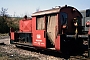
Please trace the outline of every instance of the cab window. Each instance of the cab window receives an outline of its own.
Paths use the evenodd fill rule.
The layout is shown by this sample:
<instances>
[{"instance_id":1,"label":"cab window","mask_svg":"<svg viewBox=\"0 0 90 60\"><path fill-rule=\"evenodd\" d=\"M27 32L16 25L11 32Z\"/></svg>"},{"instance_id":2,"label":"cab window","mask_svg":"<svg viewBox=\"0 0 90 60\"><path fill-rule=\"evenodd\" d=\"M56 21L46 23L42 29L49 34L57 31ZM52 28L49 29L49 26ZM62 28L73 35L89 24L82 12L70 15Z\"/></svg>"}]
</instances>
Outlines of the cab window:
<instances>
[{"instance_id":1,"label":"cab window","mask_svg":"<svg viewBox=\"0 0 90 60\"><path fill-rule=\"evenodd\" d=\"M63 12L61 12L60 15L61 25L63 25L67 24L67 14Z\"/></svg>"}]
</instances>

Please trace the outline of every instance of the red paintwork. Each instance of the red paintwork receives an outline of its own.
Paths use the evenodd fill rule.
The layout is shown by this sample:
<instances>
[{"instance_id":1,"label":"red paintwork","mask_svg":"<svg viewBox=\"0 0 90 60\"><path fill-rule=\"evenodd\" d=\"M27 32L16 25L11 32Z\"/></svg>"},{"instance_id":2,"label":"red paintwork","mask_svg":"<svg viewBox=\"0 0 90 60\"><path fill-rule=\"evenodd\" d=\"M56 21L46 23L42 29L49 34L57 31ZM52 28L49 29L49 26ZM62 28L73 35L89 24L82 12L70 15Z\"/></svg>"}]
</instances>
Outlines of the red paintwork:
<instances>
[{"instance_id":1,"label":"red paintwork","mask_svg":"<svg viewBox=\"0 0 90 60\"><path fill-rule=\"evenodd\" d=\"M14 36L14 32L11 32L10 35L11 35L10 39L13 40L15 40Z\"/></svg>"},{"instance_id":2,"label":"red paintwork","mask_svg":"<svg viewBox=\"0 0 90 60\"><path fill-rule=\"evenodd\" d=\"M88 34L90 35L90 21L87 21L86 24L87 28L88 26L89 28Z\"/></svg>"},{"instance_id":3,"label":"red paintwork","mask_svg":"<svg viewBox=\"0 0 90 60\"><path fill-rule=\"evenodd\" d=\"M10 28L10 40L15 40L14 35L14 29L12 28Z\"/></svg>"},{"instance_id":4,"label":"red paintwork","mask_svg":"<svg viewBox=\"0 0 90 60\"><path fill-rule=\"evenodd\" d=\"M90 21L86 22L86 25L89 26L90 26Z\"/></svg>"},{"instance_id":5,"label":"red paintwork","mask_svg":"<svg viewBox=\"0 0 90 60\"><path fill-rule=\"evenodd\" d=\"M32 42L33 46L37 46L37 47L43 47L43 48L46 48L46 38L44 37L44 32L45 30L36 30L36 17L34 17L32 18L32 26L33 28L32 28L32 36L33 38L32 38L33 43ZM37 38L38 33L40 35L40 38ZM39 40L41 40L39 41ZM40 42L41 41L41 42Z\"/></svg>"},{"instance_id":6,"label":"red paintwork","mask_svg":"<svg viewBox=\"0 0 90 60\"><path fill-rule=\"evenodd\" d=\"M46 30L36 30L34 34L33 32L33 44L34 46L46 48L46 38L44 38L44 31Z\"/></svg>"},{"instance_id":7,"label":"red paintwork","mask_svg":"<svg viewBox=\"0 0 90 60\"><path fill-rule=\"evenodd\" d=\"M60 35L58 34L55 40L55 49L59 51L60 51ZM59 16L58 18L59 14L57 14L57 26L55 27L55 31L58 31L60 26L59 24L60 20L59 22Z\"/></svg>"},{"instance_id":8,"label":"red paintwork","mask_svg":"<svg viewBox=\"0 0 90 60\"><path fill-rule=\"evenodd\" d=\"M88 33L90 36L90 27Z\"/></svg>"},{"instance_id":9,"label":"red paintwork","mask_svg":"<svg viewBox=\"0 0 90 60\"><path fill-rule=\"evenodd\" d=\"M32 17L32 33L34 33L36 29L36 17Z\"/></svg>"},{"instance_id":10,"label":"red paintwork","mask_svg":"<svg viewBox=\"0 0 90 60\"><path fill-rule=\"evenodd\" d=\"M55 49L59 51L60 51L60 35L58 35L55 41Z\"/></svg>"},{"instance_id":11,"label":"red paintwork","mask_svg":"<svg viewBox=\"0 0 90 60\"><path fill-rule=\"evenodd\" d=\"M31 32L32 30L32 20L28 20L30 19L26 20L20 20L19 25L20 30L19 28L20 32Z\"/></svg>"}]
</instances>

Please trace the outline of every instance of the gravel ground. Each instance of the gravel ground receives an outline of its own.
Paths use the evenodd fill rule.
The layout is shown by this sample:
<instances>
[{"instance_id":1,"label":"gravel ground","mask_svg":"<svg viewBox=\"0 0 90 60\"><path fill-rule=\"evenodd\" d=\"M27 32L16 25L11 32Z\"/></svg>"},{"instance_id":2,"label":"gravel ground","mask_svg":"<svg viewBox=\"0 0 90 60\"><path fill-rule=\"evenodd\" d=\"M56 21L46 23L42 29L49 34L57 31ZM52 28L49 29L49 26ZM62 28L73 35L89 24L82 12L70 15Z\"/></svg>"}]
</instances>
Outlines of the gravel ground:
<instances>
[{"instance_id":1,"label":"gravel ground","mask_svg":"<svg viewBox=\"0 0 90 60\"><path fill-rule=\"evenodd\" d=\"M0 36L0 44L3 43L9 45L10 43L10 38L7 34L7 36Z\"/></svg>"},{"instance_id":2,"label":"gravel ground","mask_svg":"<svg viewBox=\"0 0 90 60\"><path fill-rule=\"evenodd\" d=\"M44 54L40 52L36 52L38 50L34 51L29 49L29 50L26 49L25 51L24 49L18 48L15 45L11 45L9 44L9 37L6 36L5 38L2 39L2 38L0 40L4 41L5 43L7 43L7 45L0 45L0 60L67 60L61 57L58 57L56 55L58 55L58 54L50 51L50 52L47 52L45 51L45 53L47 53L47 54ZM70 56L70 58L68 60L90 60L90 59L87 59L88 58L82 57L82 56ZM53 54L53 55L48 54L49 53L51 52L51 54ZM57 54L55 55L55 54ZM42 51L43 52L43 51Z\"/></svg>"},{"instance_id":3,"label":"gravel ground","mask_svg":"<svg viewBox=\"0 0 90 60\"><path fill-rule=\"evenodd\" d=\"M38 52L32 51L33 50L29 51L31 50L26 50L19 48L18 48L14 45L0 45L0 60L65 60L67 59L65 59L60 57L56 57L52 55L48 55L42 54ZM67 60L86 60L90 60L90 59L84 58L86 57L78 56L70 56L70 58L68 59Z\"/></svg>"},{"instance_id":4,"label":"gravel ground","mask_svg":"<svg viewBox=\"0 0 90 60\"><path fill-rule=\"evenodd\" d=\"M64 60L64 58L60 58L52 56L42 54L35 52L33 52L25 50L18 48L17 48L13 45L6 45L8 46L4 45L1 45L0 48L0 60L2 59L3 60L3 59L6 60L4 59L11 60Z\"/></svg>"}]
</instances>

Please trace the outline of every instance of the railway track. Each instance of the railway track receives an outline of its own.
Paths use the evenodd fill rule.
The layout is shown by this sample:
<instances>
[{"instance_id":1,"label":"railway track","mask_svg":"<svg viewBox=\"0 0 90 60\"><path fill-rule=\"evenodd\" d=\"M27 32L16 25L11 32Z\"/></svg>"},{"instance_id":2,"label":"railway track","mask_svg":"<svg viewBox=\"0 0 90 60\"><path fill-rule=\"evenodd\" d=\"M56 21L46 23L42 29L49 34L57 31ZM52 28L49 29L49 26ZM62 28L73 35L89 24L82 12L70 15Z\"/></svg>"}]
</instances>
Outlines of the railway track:
<instances>
[{"instance_id":1,"label":"railway track","mask_svg":"<svg viewBox=\"0 0 90 60\"><path fill-rule=\"evenodd\" d=\"M9 58L10 56L13 56L13 58L12 59L15 59L16 57L20 59L25 59L26 58L26 60L30 60L31 59L31 60L90 60L87 58L87 56L84 56L84 55L83 56L77 55L77 56L70 56L70 57L68 57L67 59L66 58L65 56L61 56L61 54L55 51L52 50L51 52L50 50L41 50L41 49L36 50L36 49L33 49L34 48L20 47L20 46L18 46L16 47L15 45L0 45L0 50L1 52L0 53L3 52L3 53L8 53L6 55L9 55ZM25 58L22 58L23 55ZM84 54L86 53L87 54L87 52L85 52ZM17 48L17 47L19 47ZM26 57L25 57L26 56Z\"/></svg>"},{"instance_id":2,"label":"railway track","mask_svg":"<svg viewBox=\"0 0 90 60\"><path fill-rule=\"evenodd\" d=\"M81 55L74 55L68 56L70 55L64 55L59 52L58 52L54 50L49 49L45 50L40 49L28 48L28 45L27 47L25 46L26 47L18 45L17 46L17 47L27 50L34 52L37 52L38 53L47 55L52 56L59 58L62 58L70 60L74 59L77 60L78 59L82 60L85 59L83 60L88 59L88 51L86 51Z\"/></svg>"},{"instance_id":3,"label":"railway track","mask_svg":"<svg viewBox=\"0 0 90 60\"><path fill-rule=\"evenodd\" d=\"M42 54L39 52L40 50L37 51L33 49L30 49L28 48L28 49L26 48L23 49L23 48L22 49L21 48L18 48L13 45L0 45L0 51L4 53L8 53L7 55L9 54L11 56L12 55L14 60L14 55L15 57L19 57L20 56L20 58L19 59L21 59L23 55L25 58L24 59L26 58L26 60L63 60L64 58L54 57L55 56L45 55L45 54ZM4 49L2 50L2 49ZM26 57L25 56L26 56ZM27 58L28 57L28 58Z\"/></svg>"},{"instance_id":4,"label":"railway track","mask_svg":"<svg viewBox=\"0 0 90 60\"><path fill-rule=\"evenodd\" d=\"M6 55L8 58L5 59L12 59L16 60L14 59L21 60L31 60L29 59L34 60L90 60L88 57L87 59L88 53L86 50L85 52L83 55L76 55L78 56L73 55L66 57L68 56L63 55L58 52L57 52L54 50L49 50L51 49L45 50L37 49L39 50L37 50L33 48L23 47L19 45L20 46L16 46L11 44L7 45L8 44L4 45L0 45L0 56L3 56L3 54L5 54L4 57ZM7 37L2 39L4 40L3 41L8 43L9 39L7 39ZM87 46L86 45L88 45L86 40L84 43L85 44L85 48L88 49L86 48ZM6 42L5 38L6 39L8 40ZM13 57L13 58L10 57L14 56ZM0 40L2 40L1 38ZM2 54L1 55L1 53L2 53ZM3 57L0 57L1 58ZM24 58L23 59L23 57L24 57ZM2 59L0 59L0 60L1 60Z\"/></svg>"}]
</instances>

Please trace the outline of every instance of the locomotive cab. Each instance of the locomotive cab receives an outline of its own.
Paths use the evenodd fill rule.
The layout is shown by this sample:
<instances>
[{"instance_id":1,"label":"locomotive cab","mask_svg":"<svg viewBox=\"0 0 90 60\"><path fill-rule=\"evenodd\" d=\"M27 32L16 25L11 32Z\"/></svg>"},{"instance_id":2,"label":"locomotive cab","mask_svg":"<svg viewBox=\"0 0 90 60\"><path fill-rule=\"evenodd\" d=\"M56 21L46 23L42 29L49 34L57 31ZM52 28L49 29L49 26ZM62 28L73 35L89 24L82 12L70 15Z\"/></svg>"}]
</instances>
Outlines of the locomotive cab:
<instances>
[{"instance_id":1,"label":"locomotive cab","mask_svg":"<svg viewBox=\"0 0 90 60\"><path fill-rule=\"evenodd\" d=\"M54 48L59 51L64 51L65 53L65 50L70 51L68 52L77 51L81 49L81 47L82 43L83 45L83 40L79 38L77 38L78 34L82 34L82 28L81 30L82 25L81 22L82 16L80 12L75 8L70 6L65 6L63 7L55 8L48 10L40 11L32 14L32 26L34 26L32 30L33 36L33 45L35 46L42 47L47 49L48 48ZM41 36L38 38L37 35Z\"/></svg>"}]
</instances>

